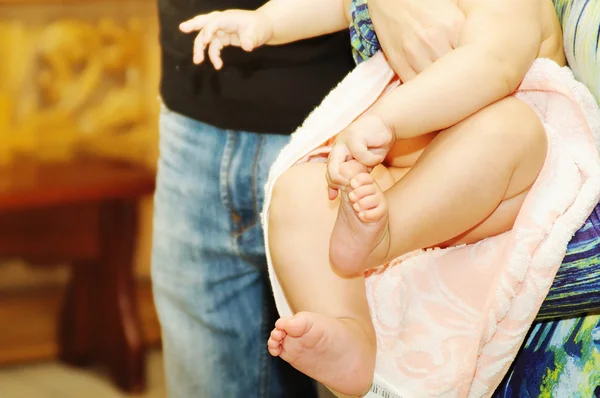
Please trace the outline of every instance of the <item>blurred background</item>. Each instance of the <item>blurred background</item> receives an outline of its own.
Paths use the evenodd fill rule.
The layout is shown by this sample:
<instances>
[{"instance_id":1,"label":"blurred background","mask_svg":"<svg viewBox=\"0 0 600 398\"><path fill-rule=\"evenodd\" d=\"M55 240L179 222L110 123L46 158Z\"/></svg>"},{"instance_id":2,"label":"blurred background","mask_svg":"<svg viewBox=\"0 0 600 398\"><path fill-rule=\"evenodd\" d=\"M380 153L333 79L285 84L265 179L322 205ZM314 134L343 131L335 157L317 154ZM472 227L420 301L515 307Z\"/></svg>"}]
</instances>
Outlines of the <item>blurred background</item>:
<instances>
[{"instance_id":1,"label":"blurred background","mask_svg":"<svg viewBox=\"0 0 600 398\"><path fill-rule=\"evenodd\" d=\"M150 278L151 214L157 144L158 88L159 68L155 0L0 0L0 207L0 398L74 397L123 397L133 393L143 397L164 397L159 328L152 301Z\"/></svg>"}]
</instances>

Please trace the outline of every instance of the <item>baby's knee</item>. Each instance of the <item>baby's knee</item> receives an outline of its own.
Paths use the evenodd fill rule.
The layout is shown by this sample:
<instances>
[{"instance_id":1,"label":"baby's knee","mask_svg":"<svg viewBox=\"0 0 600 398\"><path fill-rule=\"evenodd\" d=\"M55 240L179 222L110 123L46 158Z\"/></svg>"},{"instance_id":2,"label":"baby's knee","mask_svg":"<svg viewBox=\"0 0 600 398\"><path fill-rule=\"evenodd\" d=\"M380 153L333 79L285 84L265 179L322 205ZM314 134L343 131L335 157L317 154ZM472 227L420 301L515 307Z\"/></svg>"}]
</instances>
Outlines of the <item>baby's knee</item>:
<instances>
[{"instance_id":1,"label":"baby's knee","mask_svg":"<svg viewBox=\"0 0 600 398\"><path fill-rule=\"evenodd\" d=\"M510 97L502 101L494 112L488 115L487 125L492 127L486 130L488 134L485 138L486 145L491 145L497 149L497 154L504 157L514 167L511 179L512 186L529 187L537 177L546 159L548 142L544 125L537 114L530 106L514 97Z\"/></svg>"},{"instance_id":2,"label":"baby's knee","mask_svg":"<svg viewBox=\"0 0 600 398\"><path fill-rule=\"evenodd\" d=\"M537 153L545 155L547 144L547 137L542 121L530 106L515 97L507 97L483 110L479 115L478 128L470 130L481 140L489 145L496 146L500 149L505 148L507 152L521 156L525 154L530 155Z\"/></svg>"},{"instance_id":3,"label":"baby's knee","mask_svg":"<svg viewBox=\"0 0 600 398\"><path fill-rule=\"evenodd\" d=\"M496 118L496 122L505 124L509 124L509 128L514 131L516 137L522 137L528 140L532 139L545 141L545 130L542 122L539 116L529 105L517 98L512 96L506 98L498 103L500 109L494 113Z\"/></svg>"},{"instance_id":4,"label":"baby's knee","mask_svg":"<svg viewBox=\"0 0 600 398\"><path fill-rule=\"evenodd\" d=\"M525 188L529 188L537 178L546 160L548 148L548 137L543 123L534 111L528 105L523 104L529 112L523 112L522 116L520 119L521 127L512 137L515 146L518 150L518 157L516 161L516 166L512 176L513 185L521 185Z\"/></svg>"},{"instance_id":5,"label":"baby's knee","mask_svg":"<svg viewBox=\"0 0 600 398\"><path fill-rule=\"evenodd\" d=\"M524 118L524 128L522 132L521 139L525 148L526 148L527 152L532 151L541 153L546 154L548 141L547 140L547 134L544 125L538 116L528 105L524 105L529 112Z\"/></svg>"},{"instance_id":6,"label":"baby's knee","mask_svg":"<svg viewBox=\"0 0 600 398\"><path fill-rule=\"evenodd\" d=\"M544 125L535 111L527 104L511 96L512 101L508 104L510 108L504 115L505 123L510 123L506 128L509 132L511 144L518 154L520 161L525 161L525 163L540 164L544 162L547 151L547 136Z\"/></svg>"}]
</instances>

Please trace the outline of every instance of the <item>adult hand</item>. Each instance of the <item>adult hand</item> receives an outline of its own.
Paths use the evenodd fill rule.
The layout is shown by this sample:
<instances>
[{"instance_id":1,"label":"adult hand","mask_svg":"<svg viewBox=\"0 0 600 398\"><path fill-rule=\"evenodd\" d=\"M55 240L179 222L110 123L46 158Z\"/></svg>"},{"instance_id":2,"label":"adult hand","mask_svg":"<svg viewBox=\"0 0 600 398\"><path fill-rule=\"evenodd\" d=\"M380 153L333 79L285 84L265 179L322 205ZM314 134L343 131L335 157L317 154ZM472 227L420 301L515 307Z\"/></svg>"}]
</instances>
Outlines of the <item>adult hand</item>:
<instances>
[{"instance_id":1,"label":"adult hand","mask_svg":"<svg viewBox=\"0 0 600 398\"><path fill-rule=\"evenodd\" d=\"M455 0L368 0L369 12L378 36L379 41L391 65L403 82L408 81L444 55L456 47L464 20L464 15L458 7Z\"/></svg>"}]
</instances>

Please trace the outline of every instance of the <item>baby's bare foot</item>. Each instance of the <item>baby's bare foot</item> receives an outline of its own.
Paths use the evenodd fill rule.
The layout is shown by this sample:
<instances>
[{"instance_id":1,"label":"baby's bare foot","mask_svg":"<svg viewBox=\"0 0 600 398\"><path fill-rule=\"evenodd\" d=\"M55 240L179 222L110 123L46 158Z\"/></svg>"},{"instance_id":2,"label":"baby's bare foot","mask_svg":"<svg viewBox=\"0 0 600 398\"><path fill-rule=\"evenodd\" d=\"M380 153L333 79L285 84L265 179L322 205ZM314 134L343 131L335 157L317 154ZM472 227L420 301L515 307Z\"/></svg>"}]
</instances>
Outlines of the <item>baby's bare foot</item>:
<instances>
[{"instance_id":1,"label":"baby's bare foot","mask_svg":"<svg viewBox=\"0 0 600 398\"><path fill-rule=\"evenodd\" d=\"M362 169L351 179L351 186L348 192L342 192L338 214L330 240L329 256L334 270L342 276L347 277L354 277L362 275L365 270L372 267L382 265L389 249L388 208L385 196L371 175L366 172L366 168ZM352 166L357 169L356 165Z\"/></svg>"},{"instance_id":2,"label":"baby's bare foot","mask_svg":"<svg viewBox=\"0 0 600 398\"><path fill-rule=\"evenodd\" d=\"M273 356L279 356L298 370L340 393L354 396L363 394L371 387L374 370L376 347L373 331L366 330L355 320L347 318L339 319L309 312L300 312L294 316L279 319L276 324L267 343L269 351Z\"/></svg>"}]
</instances>

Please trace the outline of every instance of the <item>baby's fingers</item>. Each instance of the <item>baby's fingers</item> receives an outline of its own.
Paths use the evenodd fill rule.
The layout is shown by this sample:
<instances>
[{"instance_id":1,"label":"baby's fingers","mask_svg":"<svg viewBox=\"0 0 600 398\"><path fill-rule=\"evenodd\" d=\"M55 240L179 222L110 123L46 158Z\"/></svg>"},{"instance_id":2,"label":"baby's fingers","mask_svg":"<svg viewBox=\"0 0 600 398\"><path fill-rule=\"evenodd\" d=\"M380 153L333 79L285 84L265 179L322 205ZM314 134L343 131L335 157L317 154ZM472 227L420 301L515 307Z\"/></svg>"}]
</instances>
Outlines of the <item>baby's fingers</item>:
<instances>
[{"instance_id":1,"label":"baby's fingers","mask_svg":"<svg viewBox=\"0 0 600 398\"><path fill-rule=\"evenodd\" d=\"M217 71L223 67L223 62L220 56L221 54L221 50L226 46L230 45L231 41L229 35L220 35L214 38L210 43L208 50L208 56Z\"/></svg>"},{"instance_id":2,"label":"baby's fingers","mask_svg":"<svg viewBox=\"0 0 600 398\"><path fill-rule=\"evenodd\" d=\"M226 21L222 21L221 18L214 18L207 22L204 27L200 33L205 44L210 43L216 36L217 32L223 28Z\"/></svg>"},{"instance_id":3,"label":"baby's fingers","mask_svg":"<svg viewBox=\"0 0 600 398\"><path fill-rule=\"evenodd\" d=\"M373 167L381 164L385 157L378 153L377 148L373 149L369 149L366 145L361 142L352 141L348 143L349 150L352 155L352 157L365 166L369 167Z\"/></svg>"},{"instance_id":4,"label":"baby's fingers","mask_svg":"<svg viewBox=\"0 0 600 398\"><path fill-rule=\"evenodd\" d=\"M328 186L328 196L329 200L333 200L337 198L338 194L339 191L344 189L344 185L336 184L333 182L329 172L326 172L326 179Z\"/></svg>"},{"instance_id":5,"label":"baby's fingers","mask_svg":"<svg viewBox=\"0 0 600 398\"><path fill-rule=\"evenodd\" d=\"M183 22L179 25L179 29L184 33L189 33L195 31L199 31L205 27L206 23L217 13L215 12L207 14L199 15L189 20Z\"/></svg>"},{"instance_id":6,"label":"baby's fingers","mask_svg":"<svg viewBox=\"0 0 600 398\"><path fill-rule=\"evenodd\" d=\"M204 53L206 49L206 45L201 36L200 32L195 39L194 42L193 56L193 60L194 64L199 64L203 62L204 60Z\"/></svg>"},{"instance_id":7,"label":"baby's fingers","mask_svg":"<svg viewBox=\"0 0 600 398\"><path fill-rule=\"evenodd\" d=\"M340 173L340 165L349 159L349 153L345 145L334 145L329 155L327 166L326 179L330 189L329 198L334 200L338 193L333 194L333 191L342 190L349 185L349 180Z\"/></svg>"},{"instance_id":8,"label":"baby's fingers","mask_svg":"<svg viewBox=\"0 0 600 398\"><path fill-rule=\"evenodd\" d=\"M249 52L253 50L255 46L255 44L251 36L243 32L241 34L233 33L226 33L222 31L217 31L216 36L220 39L224 46L233 46L242 48L245 51Z\"/></svg>"},{"instance_id":9,"label":"baby's fingers","mask_svg":"<svg viewBox=\"0 0 600 398\"><path fill-rule=\"evenodd\" d=\"M223 33L226 34L238 34L240 30L243 26L249 14L247 13L239 13L233 10L229 10L223 12L207 21L204 26L201 33L205 43L207 44L213 40L218 35Z\"/></svg>"}]
</instances>

